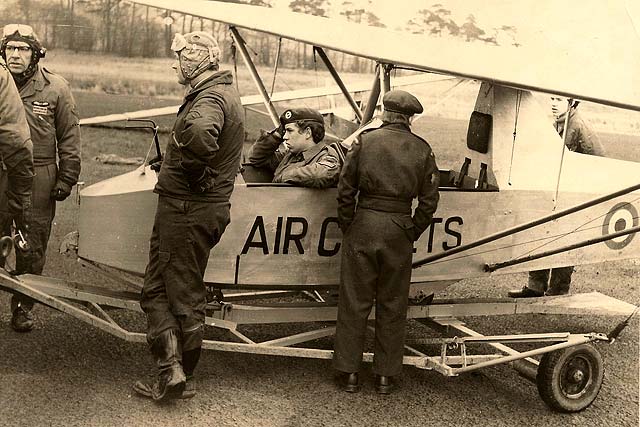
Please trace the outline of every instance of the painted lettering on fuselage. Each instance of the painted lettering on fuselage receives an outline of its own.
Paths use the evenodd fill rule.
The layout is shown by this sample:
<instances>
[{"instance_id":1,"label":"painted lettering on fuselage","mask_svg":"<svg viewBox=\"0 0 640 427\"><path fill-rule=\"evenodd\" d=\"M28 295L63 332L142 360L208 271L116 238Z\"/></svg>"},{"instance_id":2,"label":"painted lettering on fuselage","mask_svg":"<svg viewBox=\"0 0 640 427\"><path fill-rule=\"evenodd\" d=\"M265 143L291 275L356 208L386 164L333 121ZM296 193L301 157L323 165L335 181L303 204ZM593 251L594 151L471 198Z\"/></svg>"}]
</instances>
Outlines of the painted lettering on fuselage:
<instances>
[{"instance_id":1,"label":"painted lettering on fuselage","mask_svg":"<svg viewBox=\"0 0 640 427\"><path fill-rule=\"evenodd\" d=\"M319 233L310 233L309 220L303 217L276 217L274 233L267 233L264 216L256 216L251 228L245 240L241 253L243 255L260 251L265 255L305 254L305 247L315 251L315 255L322 257L332 257L339 253L341 245L338 221L337 217L326 217L322 222L319 228ZM436 250L449 250L461 245L463 236L461 228L465 222L461 216L452 216L447 218L434 217L431 224L424 233L421 239L416 243L420 247L414 248L414 252L425 250L428 254ZM316 244L304 245L310 235L318 236ZM436 237L444 234L444 238L436 242Z\"/></svg>"}]
</instances>

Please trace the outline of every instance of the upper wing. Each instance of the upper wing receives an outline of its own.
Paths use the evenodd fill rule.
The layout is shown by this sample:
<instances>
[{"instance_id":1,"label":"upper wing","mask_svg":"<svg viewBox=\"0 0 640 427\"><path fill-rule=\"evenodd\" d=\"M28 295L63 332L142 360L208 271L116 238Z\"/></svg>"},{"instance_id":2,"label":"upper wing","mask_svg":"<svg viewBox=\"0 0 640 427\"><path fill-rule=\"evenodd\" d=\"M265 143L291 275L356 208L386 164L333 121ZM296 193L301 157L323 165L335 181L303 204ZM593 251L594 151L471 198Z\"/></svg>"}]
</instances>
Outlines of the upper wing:
<instances>
[{"instance_id":1,"label":"upper wing","mask_svg":"<svg viewBox=\"0 0 640 427\"><path fill-rule=\"evenodd\" d=\"M573 13L590 14L600 17L600 25L580 25L573 16L567 16L566 23L572 36L552 43L541 41L517 48L493 46L404 33L339 20L256 6L196 0L141 0L132 2L209 19L379 61L425 70L497 83L507 86L559 94L584 100L640 111L640 41L631 16L623 1L587 2L574 7ZM530 19L536 20L536 12L522 11L531 14ZM555 28L547 28L551 34Z\"/></svg>"}]
</instances>

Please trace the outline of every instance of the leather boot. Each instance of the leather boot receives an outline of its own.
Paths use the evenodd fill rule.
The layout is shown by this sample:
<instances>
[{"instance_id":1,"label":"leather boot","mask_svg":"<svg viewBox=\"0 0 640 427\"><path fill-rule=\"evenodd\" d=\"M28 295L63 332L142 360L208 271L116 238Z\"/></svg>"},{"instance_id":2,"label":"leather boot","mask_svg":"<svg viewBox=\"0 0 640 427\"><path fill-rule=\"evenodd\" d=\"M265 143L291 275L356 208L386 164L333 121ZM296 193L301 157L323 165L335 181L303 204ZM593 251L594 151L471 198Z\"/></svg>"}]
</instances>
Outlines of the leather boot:
<instances>
[{"instance_id":1,"label":"leather boot","mask_svg":"<svg viewBox=\"0 0 640 427\"><path fill-rule=\"evenodd\" d=\"M183 367L186 378L185 388L182 394L181 399L189 399L195 396L196 392L196 386L194 376L194 371L196 367L200 357L201 352L201 348L199 348L183 352Z\"/></svg>"},{"instance_id":2,"label":"leather boot","mask_svg":"<svg viewBox=\"0 0 640 427\"><path fill-rule=\"evenodd\" d=\"M33 307L33 303L23 303L14 295L11 300L12 317L10 323L14 331L19 332L30 332L34 327L34 317L31 311Z\"/></svg>"},{"instance_id":3,"label":"leather boot","mask_svg":"<svg viewBox=\"0 0 640 427\"><path fill-rule=\"evenodd\" d=\"M391 393L395 387L394 382L392 378L388 376L376 375L375 386L377 393L386 395Z\"/></svg>"},{"instance_id":4,"label":"leather boot","mask_svg":"<svg viewBox=\"0 0 640 427\"><path fill-rule=\"evenodd\" d=\"M149 397L149 391L152 398L157 401L180 398L184 390L186 379L181 363L182 355L181 342L176 331L171 329L161 333L151 344L151 350L156 362L158 369L158 373L153 384L149 385L141 381L136 382L134 386L135 391L144 396Z\"/></svg>"}]
</instances>

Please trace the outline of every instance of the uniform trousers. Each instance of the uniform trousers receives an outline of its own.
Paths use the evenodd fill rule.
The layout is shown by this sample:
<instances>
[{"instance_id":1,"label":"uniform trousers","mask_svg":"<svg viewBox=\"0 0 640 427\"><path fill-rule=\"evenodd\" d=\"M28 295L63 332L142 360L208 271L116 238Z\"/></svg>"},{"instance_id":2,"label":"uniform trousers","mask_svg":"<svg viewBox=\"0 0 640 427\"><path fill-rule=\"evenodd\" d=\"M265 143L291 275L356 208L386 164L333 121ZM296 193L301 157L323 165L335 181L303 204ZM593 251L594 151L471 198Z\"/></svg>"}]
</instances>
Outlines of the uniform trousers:
<instances>
[{"instance_id":1,"label":"uniform trousers","mask_svg":"<svg viewBox=\"0 0 640 427\"><path fill-rule=\"evenodd\" d=\"M156 215L150 243L149 262L146 270L140 304L147 317L148 324L147 341L151 344L159 334L167 330L174 329L180 331L182 335L183 352L200 348L202 343L206 301L206 289L203 279L211 249L217 244L230 220L230 202L212 203L182 200L160 195L158 201Z\"/></svg>"},{"instance_id":2,"label":"uniform trousers","mask_svg":"<svg viewBox=\"0 0 640 427\"><path fill-rule=\"evenodd\" d=\"M358 372L361 364L368 318L375 300L375 336L373 370L376 375L393 376L401 373L404 350L405 327L411 272L413 241L413 229L410 216L360 208L357 212L343 239L341 266L341 278L338 308L337 330L334 345L333 367L342 372Z\"/></svg>"}]
</instances>

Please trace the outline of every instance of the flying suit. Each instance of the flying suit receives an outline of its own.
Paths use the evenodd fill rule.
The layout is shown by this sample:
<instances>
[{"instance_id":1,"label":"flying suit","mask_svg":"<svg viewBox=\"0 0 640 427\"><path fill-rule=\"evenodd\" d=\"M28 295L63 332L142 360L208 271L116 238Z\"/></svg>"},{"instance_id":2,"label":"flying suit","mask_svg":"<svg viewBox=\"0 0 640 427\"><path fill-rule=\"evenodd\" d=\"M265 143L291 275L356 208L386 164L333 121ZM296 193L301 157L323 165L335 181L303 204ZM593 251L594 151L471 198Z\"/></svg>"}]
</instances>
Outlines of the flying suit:
<instances>
[{"instance_id":1,"label":"flying suit","mask_svg":"<svg viewBox=\"0 0 640 427\"><path fill-rule=\"evenodd\" d=\"M64 186L67 196L77 182L81 167L80 153L81 147L79 120L74 99L67 81L63 78L38 65L34 74L19 90L33 142L33 159L35 176L33 180L32 195L32 205L29 216L29 241L31 249L28 254L16 252L16 270L21 273L41 274L46 261L46 252L56 208L56 202L51 193L57 185ZM26 310L30 310L33 305L32 299L16 294L12 299L12 307L20 305Z\"/></svg>"},{"instance_id":2,"label":"flying suit","mask_svg":"<svg viewBox=\"0 0 640 427\"><path fill-rule=\"evenodd\" d=\"M211 249L217 244L230 221L230 198L235 177L239 169L241 152L244 139L243 112L239 96L234 86L231 71L221 71L201 82L188 92L179 110L154 192L160 194L150 243L149 262L146 270L140 305L147 315L148 325L147 340L151 343L166 330L175 330L181 333L183 352L201 348L205 316L206 290L203 279Z\"/></svg>"},{"instance_id":3,"label":"flying suit","mask_svg":"<svg viewBox=\"0 0 640 427\"><path fill-rule=\"evenodd\" d=\"M430 224L439 199L438 188L439 181L438 170L431 148L427 142L411 132L407 125L399 123L384 123L380 128L365 132L353 144L347 155L338 186L338 218L343 235L338 315L333 364L338 371L357 372L361 363L367 320L375 299L376 308L374 361L373 370L376 375L392 376L401 372L406 316L410 281L413 244ZM417 197L419 202L412 216L412 200Z\"/></svg>"}]
</instances>

